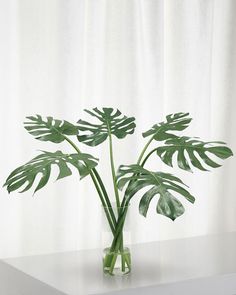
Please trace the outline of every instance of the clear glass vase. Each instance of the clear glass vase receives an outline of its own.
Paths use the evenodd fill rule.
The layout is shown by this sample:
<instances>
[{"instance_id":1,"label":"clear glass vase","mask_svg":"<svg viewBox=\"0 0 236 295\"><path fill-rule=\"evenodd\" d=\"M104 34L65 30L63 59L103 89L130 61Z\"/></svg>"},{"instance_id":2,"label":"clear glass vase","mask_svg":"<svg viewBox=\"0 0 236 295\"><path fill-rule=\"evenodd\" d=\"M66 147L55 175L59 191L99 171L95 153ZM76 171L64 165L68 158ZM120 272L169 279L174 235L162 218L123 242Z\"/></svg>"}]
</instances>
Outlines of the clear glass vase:
<instances>
[{"instance_id":1,"label":"clear glass vase","mask_svg":"<svg viewBox=\"0 0 236 295\"><path fill-rule=\"evenodd\" d=\"M131 255L130 251L131 239L129 224L130 226L129 213L129 205L117 208L114 204L110 207L102 207L102 236L103 258L103 270L104 274L113 275L122 275L130 273L131 269ZM110 226L106 216L106 212L110 212L107 214L112 214L111 210L113 211L116 222L115 226L113 226L113 230Z\"/></svg>"}]
</instances>

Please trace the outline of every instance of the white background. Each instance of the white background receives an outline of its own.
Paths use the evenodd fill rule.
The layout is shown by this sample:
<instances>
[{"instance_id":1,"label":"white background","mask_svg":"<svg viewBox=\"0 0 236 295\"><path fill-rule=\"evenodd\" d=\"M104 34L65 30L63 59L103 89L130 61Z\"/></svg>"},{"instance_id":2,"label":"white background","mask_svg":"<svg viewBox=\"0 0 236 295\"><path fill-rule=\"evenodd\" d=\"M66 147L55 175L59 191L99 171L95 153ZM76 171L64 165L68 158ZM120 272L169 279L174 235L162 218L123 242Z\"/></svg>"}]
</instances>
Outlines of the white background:
<instances>
[{"instance_id":1,"label":"white background","mask_svg":"<svg viewBox=\"0 0 236 295\"><path fill-rule=\"evenodd\" d=\"M34 157L40 149L52 151L60 150L71 151L70 147L37 141L23 129L24 116L38 113L75 122L80 118L87 118L82 110L86 108L106 106L118 107L125 115L137 117L137 126L135 134L115 143L116 165L134 163L145 142L140 134L163 119L166 114L180 111L189 112L194 119L191 126L184 134L200 137L205 140L225 140L235 152L236 108L236 1L184 0L102 0L39 0L0 0L0 181L1 185L13 169ZM77 173L55 183L54 179L32 198L32 191L23 194L13 193L9 196L4 188L0 188L0 258L7 257L100 247L101 227L101 213L99 200L89 178L79 181ZM236 230L235 157L225 161L224 166L211 173L196 172L192 174L177 170L171 171L154 156L150 168L158 170L170 171L183 178L197 199L194 205L184 203L187 212L174 222L155 213L156 198L152 203L146 219L138 213L138 195L133 201L131 207L131 226L133 243L201 235L212 233ZM99 170L103 176L112 196L111 180L107 158L107 142L97 148L80 147L84 151L88 151L100 158Z\"/></svg>"}]
</instances>

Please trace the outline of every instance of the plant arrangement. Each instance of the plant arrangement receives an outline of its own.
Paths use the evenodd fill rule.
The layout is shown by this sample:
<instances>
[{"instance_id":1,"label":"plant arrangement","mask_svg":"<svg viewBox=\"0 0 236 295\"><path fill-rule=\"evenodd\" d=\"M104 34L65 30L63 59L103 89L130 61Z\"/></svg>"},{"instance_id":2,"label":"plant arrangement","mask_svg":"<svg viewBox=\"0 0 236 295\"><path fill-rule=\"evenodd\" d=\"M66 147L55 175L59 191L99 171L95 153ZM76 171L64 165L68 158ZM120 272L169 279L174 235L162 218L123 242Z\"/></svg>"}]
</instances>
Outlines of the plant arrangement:
<instances>
[{"instance_id":1,"label":"plant arrangement","mask_svg":"<svg viewBox=\"0 0 236 295\"><path fill-rule=\"evenodd\" d=\"M70 154L66 154L61 151L51 152L45 151L25 164L15 169L9 176L4 184L9 193L21 188L21 193L27 191L34 185L37 176L37 182L34 189L34 193L46 185L50 177L52 165L57 165L59 172L56 180L72 175L71 166L78 170L81 179L85 177L90 176L102 204L113 238L111 245L107 248L103 260L103 272L113 275L117 268L116 264L119 256L121 261L120 273L128 273L131 269L131 262L129 249L124 247L123 230L130 201L137 193L141 194L139 213L146 217L150 203L154 197L158 197L156 208L156 212L169 218L173 221L184 213L185 209L178 197L183 198L194 204L195 199L181 179L171 174L158 171L151 171L144 166L153 157L158 156L166 165L173 167L175 160L180 169L192 172L193 167L207 172L208 168L216 168L222 166L214 160L217 158L224 159L234 155L224 142L217 141L211 142L204 142L195 137L180 136L175 134L186 129L191 121L188 113L178 113L167 115L165 121L156 124L142 134L147 141L138 158L136 163L129 165L121 165L116 171L113 152L113 137L123 139L129 134L133 134L135 129L135 118L122 115L120 111L112 108L93 109L84 111L92 116L95 121L91 122L80 120L75 125L65 120L60 120L49 117L43 118L39 115L27 117L27 121L23 123L26 130L37 139L43 141L50 141L57 144L66 141L72 148L74 152ZM71 138L73 135L79 144L83 144L94 147L108 140L109 148L109 155L114 191L113 197L108 195L105 185L97 169L98 159L91 155L83 152ZM156 146L150 149L151 143ZM111 205L115 199L115 207Z\"/></svg>"}]
</instances>

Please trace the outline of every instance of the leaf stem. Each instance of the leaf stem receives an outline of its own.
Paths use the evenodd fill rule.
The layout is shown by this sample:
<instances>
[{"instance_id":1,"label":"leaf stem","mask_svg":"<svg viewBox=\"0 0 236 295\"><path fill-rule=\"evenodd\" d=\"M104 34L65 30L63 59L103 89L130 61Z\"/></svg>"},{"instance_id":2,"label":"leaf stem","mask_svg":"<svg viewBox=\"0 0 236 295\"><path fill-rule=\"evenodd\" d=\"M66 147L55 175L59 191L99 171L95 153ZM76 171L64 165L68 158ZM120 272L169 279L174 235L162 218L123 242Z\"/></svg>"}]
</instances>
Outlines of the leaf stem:
<instances>
[{"instance_id":1,"label":"leaf stem","mask_svg":"<svg viewBox=\"0 0 236 295\"><path fill-rule=\"evenodd\" d=\"M108 196L104 185L100 177L100 176L95 168L93 168L89 173L91 177L96 189L101 201L104 208L105 213L113 235L115 235L115 229L116 221L114 213ZM79 154L81 153L80 149L67 137L65 135L65 139L77 152ZM105 201L104 199L105 197Z\"/></svg>"},{"instance_id":2,"label":"leaf stem","mask_svg":"<svg viewBox=\"0 0 236 295\"><path fill-rule=\"evenodd\" d=\"M137 162L138 166L140 164L144 154L152 141L154 137L152 136L146 144L141 152Z\"/></svg>"},{"instance_id":3,"label":"leaf stem","mask_svg":"<svg viewBox=\"0 0 236 295\"><path fill-rule=\"evenodd\" d=\"M140 164L145 153L151 143L154 138L154 137L153 135L145 145L139 156L138 160L137 161L137 165L141 165ZM128 184L128 185L124 194L122 201L122 203L121 207L123 207L125 203L126 199L125 197L126 195L127 190L133 181L131 180ZM145 165L142 162L141 166ZM128 202L127 204L129 204L129 199ZM146 161L146 156L145 159Z\"/></svg>"},{"instance_id":4,"label":"leaf stem","mask_svg":"<svg viewBox=\"0 0 236 295\"><path fill-rule=\"evenodd\" d=\"M116 225L116 218L114 213L112 207L111 203L106 190L101 178L99 174L95 168L92 169L92 170L94 173L99 183L105 199L106 201L107 207L110 212L110 213L114 226Z\"/></svg>"},{"instance_id":5,"label":"leaf stem","mask_svg":"<svg viewBox=\"0 0 236 295\"><path fill-rule=\"evenodd\" d=\"M79 155L81 152L79 148L72 142L74 141L72 141L66 136L64 136L66 141L76 150Z\"/></svg>"},{"instance_id":6,"label":"leaf stem","mask_svg":"<svg viewBox=\"0 0 236 295\"><path fill-rule=\"evenodd\" d=\"M153 135L145 145L142 151L141 152L139 157L137 161L137 164L143 166L148 158L147 155L145 158L141 164L141 162L144 155L149 146L154 138L154 136ZM130 198L126 198L126 194L127 190L132 182L131 180L130 182L129 182L123 197L121 204L121 208L124 208L122 207L127 206L127 209L128 209ZM118 231L117 229L121 230L120 229L121 225L119 223L121 222L122 225L123 217L124 219L127 212L127 210L125 210L122 212L122 209L119 215L117 223L116 232ZM117 237L117 233L114 238L114 241ZM150 156L151 154L149 153L148 155ZM151 151L154 152L154 150Z\"/></svg>"},{"instance_id":7,"label":"leaf stem","mask_svg":"<svg viewBox=\"0 0 236 295\"><path fill-rule=\"evenodd\" d=\"M109 144L110 160L111 170L112 174L113 184L115 196L117 208L118 215L119 214L120 202L119 198L119 194L116 182L116 177L114 161L113 152L112 137L110 127L108 121L107 124L109 136Z\"/></svg>"},{"instance_id":8,"label":"leaf stem","mask_svg":"<svg viewBox=\"0 0 236 295\"><path fill-rule=\"evenodd\" d=\"M113 223L109 214L109 207L107 207L106 202L105 202L102 194L98 184L95 177L93 173L93 170L92 172L91 170L90 175L92 179L96 189L98 193L104 209L106 216L107 216L108 222L110 226L111 230L113 234L114 236L115 234L115 229Z\"/></svg>"},{"instance_id":9,"label":"leaf stem","mask_svg":"<svg viewBox=\"0 0 236 295\"><path fill-rule=\"evenodd\" d=\"M155 148L149 152L144 159L144 160L139 164L143 167L148 159L157 149L158 148Z\"/></svg>"}]
</instances>

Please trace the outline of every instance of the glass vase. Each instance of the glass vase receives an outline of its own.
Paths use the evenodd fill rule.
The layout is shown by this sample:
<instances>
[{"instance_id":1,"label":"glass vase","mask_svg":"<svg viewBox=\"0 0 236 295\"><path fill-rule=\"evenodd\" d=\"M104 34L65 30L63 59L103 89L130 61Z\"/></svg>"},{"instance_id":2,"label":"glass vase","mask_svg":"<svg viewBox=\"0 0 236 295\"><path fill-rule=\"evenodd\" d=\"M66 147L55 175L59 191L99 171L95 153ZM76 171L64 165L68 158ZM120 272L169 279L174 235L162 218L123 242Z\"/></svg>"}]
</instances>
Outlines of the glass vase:
<instances>
[{"instance_id":1,"label":"glass vase","mask_svg":"<svg viewBox=\"0 0 236 295\"><path fill-rule=\"evenodd\" d=\"M110 207L106 207L102 206L102 229L102 235L103 257L103 270L104 274L111 275L125 275L131 272L131 257L130 248L131 240L130 229L129 210L129 205L125 206L118 207L118 209L114 204ZM112 215L111 210L113 211L113 216L116 221L115 225L112 229L107 219L107 213Z\"/></svg>"}]
</instances>

